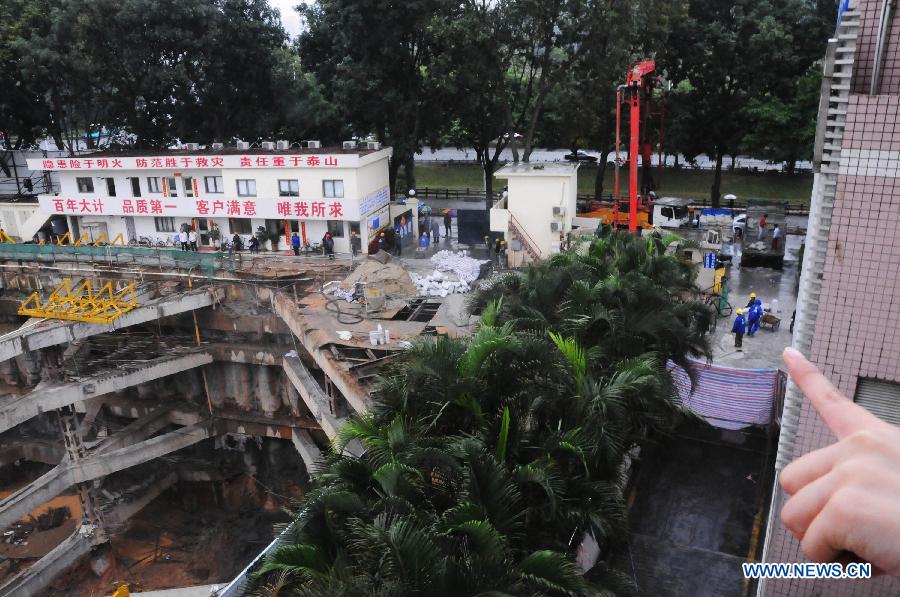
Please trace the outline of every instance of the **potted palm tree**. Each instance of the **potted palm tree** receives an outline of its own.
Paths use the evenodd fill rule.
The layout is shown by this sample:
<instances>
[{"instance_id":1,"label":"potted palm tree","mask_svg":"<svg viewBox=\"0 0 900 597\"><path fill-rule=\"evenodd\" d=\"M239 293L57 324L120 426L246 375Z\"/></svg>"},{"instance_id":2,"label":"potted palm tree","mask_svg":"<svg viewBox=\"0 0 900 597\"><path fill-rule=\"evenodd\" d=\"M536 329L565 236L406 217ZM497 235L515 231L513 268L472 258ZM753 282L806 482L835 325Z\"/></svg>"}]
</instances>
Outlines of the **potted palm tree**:
<instances>
[{"instance_id":1,"label":"potted palm tree","mask_svg":"<svg viewBox=\"0 0 900 597\"><path fill-rule=\"evenodd\" d=\"M208 234L210 239L212 242L214 248L219 249L219 242L221 237L221 233L217 225L213 224Z\"/></svg>"},{"instance_id":2,"label":"potted palm tree","mask_svg":"<svg viewBox=\"0 0 900 597\"><path fill-rule=\"evenodd\" d=\"M259 243L260 248L266 248L266 242L271 239L269 233L265 227L259 226L254 234L255 237Z\"/></svg>"}]
</instances>

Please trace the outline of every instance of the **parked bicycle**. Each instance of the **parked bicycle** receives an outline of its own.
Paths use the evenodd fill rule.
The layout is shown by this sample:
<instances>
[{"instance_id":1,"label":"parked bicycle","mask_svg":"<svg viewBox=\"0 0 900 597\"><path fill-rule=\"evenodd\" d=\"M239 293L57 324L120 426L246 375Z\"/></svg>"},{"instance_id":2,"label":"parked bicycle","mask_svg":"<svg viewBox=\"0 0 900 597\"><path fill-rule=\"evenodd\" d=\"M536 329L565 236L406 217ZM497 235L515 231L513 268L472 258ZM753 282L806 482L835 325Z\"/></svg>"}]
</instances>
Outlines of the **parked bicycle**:
<instances>
[{"instance_id":1,"label":"parked bicycle","mask_svg":"<svg viewBox=\"0 0 900 597\"><path fill-rule=\"evenodd\" d=\"M138 246L148 248L152 246L152 242L150 238L146 236L140 236L139 238L131 237L127 245L133 247Z\"/></svg>"}]
</instances>

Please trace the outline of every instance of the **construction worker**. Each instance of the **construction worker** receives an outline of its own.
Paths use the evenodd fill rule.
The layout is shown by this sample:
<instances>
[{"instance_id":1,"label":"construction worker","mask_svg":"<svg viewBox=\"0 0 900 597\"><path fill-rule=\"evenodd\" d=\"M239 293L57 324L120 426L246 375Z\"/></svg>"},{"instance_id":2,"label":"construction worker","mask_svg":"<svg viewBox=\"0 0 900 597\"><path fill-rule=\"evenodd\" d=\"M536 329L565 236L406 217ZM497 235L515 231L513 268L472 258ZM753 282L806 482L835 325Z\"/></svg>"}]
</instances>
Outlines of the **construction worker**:
<instances>
[{"instance_id":1,"label":"construction worker","mask_svg":"<svg viewBox=\"0 0 900 597\"><path fill-rule=\"evenodd\" d=\"M748 309L752 307L755 302L757 298L757 294L755 292L751 292L750 296L745 308Z\"/></svg>"},{"instance_id":2,"label":"construction worker","mask_svg":"<svg viewBox=\"0 0 900 597\"><path fill-rule=\"evenodd\" d=\"M755 335L756 331L758 331L762 314L763 312L761 300L756 299L750 308L748 318L748 326L747 335L751 337Z\"/></svg>"},{"instance_id":3,"label":"construction worker","mask_svg":"<svg viewBox=\"0 0 900 597\"><path fill-rule=\"evenodd\" d=\"M735 318L731 332L735 335L735 343L734 345L739 351L742 350L742 342L743 336L746 331L746 324L742 309L736 309L737 317Z\"/></svg>"},{"instance_id":4,"label":"construction worker","mask_svg":"<svg viewBox=\"0 0 900 597\"><path fill-rule=\"evenodd\" d=\"M295 231L291 237L291 245L295 256L299 256L300 252L300 239L297 233Z\"/></svg>"},{"instance_id":5,"label":"construction worker","mask_svg":"<svg viewBox=\"0 0 900 597\"><path fill-rule=\"evenodd\" d=\"M323 238L322 244L324 252L331 260L335 259L334 246L334 241L330 233L326 232Z\"/></svg>"},{"instance_id":6,"label":"construction worker","mask_svg":"<svg viewBox=\"0 0 900 597\"><path fill-rule=\"evenodd\" d=\"M782 231L777 223L775 224L773 229L772 236L771 247L773 251L778 251L780 242L782 235Z\"/></svg>"}]
</instances>

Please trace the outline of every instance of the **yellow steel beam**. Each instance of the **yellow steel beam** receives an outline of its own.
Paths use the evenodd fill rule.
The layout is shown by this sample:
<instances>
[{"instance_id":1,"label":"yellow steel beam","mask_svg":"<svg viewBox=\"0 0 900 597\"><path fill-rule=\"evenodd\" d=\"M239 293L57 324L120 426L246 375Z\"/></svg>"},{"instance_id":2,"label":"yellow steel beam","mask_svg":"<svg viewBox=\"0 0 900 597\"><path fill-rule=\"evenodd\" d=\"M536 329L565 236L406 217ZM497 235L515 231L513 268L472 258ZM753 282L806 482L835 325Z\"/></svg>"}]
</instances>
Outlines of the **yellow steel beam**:
<instances>
[{"instance_id":1,"label":"yellow steel beam","mask_svg":"<svg viewBox=\"0 0 900 597\"><path fill-rule=\"evenodd\" d=\"M101 323L108 323L139 306L134 291L134 284L131 283L118 290L114 289L112 282L108 282L95 292L91 280L85 280L73 290L71 280L67 278L49 295L46 303L42 303L37 292L28 297L19 308L18 313L28 316Z\"/></svg>"}]
</instances>

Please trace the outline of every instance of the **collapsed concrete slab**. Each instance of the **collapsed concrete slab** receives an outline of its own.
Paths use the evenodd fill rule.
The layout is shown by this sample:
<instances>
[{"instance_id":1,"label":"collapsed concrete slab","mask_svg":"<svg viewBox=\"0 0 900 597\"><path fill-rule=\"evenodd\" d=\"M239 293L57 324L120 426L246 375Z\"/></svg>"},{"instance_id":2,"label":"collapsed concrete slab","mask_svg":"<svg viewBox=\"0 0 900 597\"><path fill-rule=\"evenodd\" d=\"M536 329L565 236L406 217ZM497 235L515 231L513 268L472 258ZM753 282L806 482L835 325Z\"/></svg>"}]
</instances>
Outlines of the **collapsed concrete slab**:
<instances>
[{"instance_id":1,"label":"collapsed concrete slab","mask_svg":"<svg viewBox=\"0 0 900 597\"><path fill-rule=\"evenodd\" d=\"M0 501L0 528L5 528L72 486L81 483L92 480L147 462L197 443L214 435L214 427L208 422L204 422L183 428L122 448L99 454L89 456L76 462L67 459L50 471L25 487Z\"/></svg>"},{"instance_id":2,"label":"collapsed concrete slab","mask_svg":"<svg viewBox=\"0 0 900 597\"><path fill-rule=\"evenodd\" d=\"M198 367L213 362L213 357L205 352L192 352L173 357L165 357L147 362L145 366L136 370L119 371L114 373L105 372L79 381L49 386L39 386L23 396L10 395L0 399L0 432L6 431L42 413L71 405L75 403L121 390Z\"/></svg>"}]
</instances>

